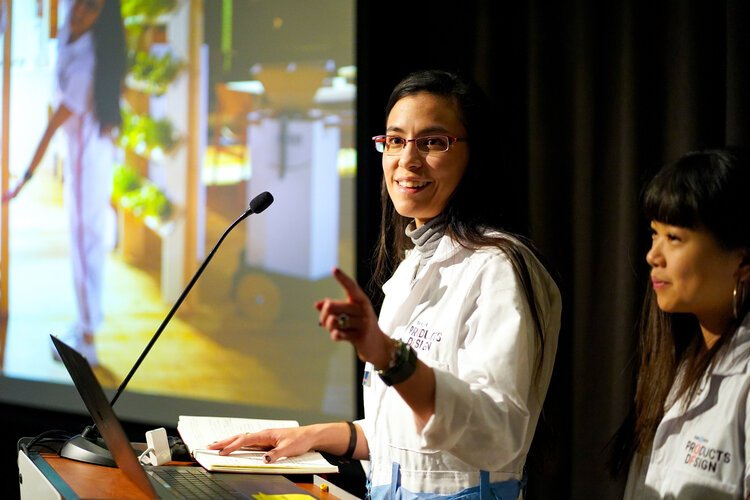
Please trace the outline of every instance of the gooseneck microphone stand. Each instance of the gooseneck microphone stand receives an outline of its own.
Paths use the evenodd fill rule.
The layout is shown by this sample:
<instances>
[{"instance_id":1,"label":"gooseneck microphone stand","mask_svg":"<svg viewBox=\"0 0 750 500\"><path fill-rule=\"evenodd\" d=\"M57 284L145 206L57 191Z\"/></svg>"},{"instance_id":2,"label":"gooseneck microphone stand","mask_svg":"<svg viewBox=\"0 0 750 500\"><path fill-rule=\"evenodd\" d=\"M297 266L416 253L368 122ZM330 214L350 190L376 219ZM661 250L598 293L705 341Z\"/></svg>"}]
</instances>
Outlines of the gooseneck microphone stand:
<instances>
[{"instance_id":1,"label":"gooseneck microphone stand","mask_svg":"<svg viewBox=\"0 0 750 500\"><path fill-rule=\"evenodd\" d=\"M110 406L114 406L129 382L171 319L201 275L228 234L242 221L250 215L260 213L270 206L274 199L270 192L263 192L252 199L247 210L242 214L226 229L182 292L121 384L110 402ZM113 467L117 467L109 451L104 447L99 438L95 424L86 427L82 433L67 440L59 452L60 456L83 462Z\"/></svg>"}]
</instances>

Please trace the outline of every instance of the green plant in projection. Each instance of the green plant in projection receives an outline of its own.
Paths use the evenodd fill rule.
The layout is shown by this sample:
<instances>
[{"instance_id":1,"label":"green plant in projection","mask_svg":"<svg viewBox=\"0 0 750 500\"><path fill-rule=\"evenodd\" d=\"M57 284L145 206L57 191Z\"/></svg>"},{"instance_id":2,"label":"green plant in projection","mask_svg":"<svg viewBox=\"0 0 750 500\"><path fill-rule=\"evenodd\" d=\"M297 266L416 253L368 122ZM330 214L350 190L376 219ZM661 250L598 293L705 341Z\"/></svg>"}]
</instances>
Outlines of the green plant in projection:
<instances>
[{"instance_id":1,"label":"green plant in projection","mask_svg":"<svg viewBox=\"0 0 750 500\"><path fill-rule=\"evenodd\" d=\"M115 169L114 173L112 198L117 204L140 218L147 217L154 217L162 221L169 218L173 212L173 205L165 194L157 186L141 175L133 168L119 163Z\"/></svg>"},{"instance_id":2,"label":"green plant in projection","mask_svg":"<svg viewBox=\"0 0 750 500\"><path fill-rule=\"evenodd\" d=\"M154 217L161 220L168 219L172 214L173 209L172 203L167 197L154 183L146 182L138 189L120 198L120 204L125 208L131 211L137 217Z\"/></svg>"},{"instance_id":3,"label":"green plant in projection","mask_svg":"<svg viewBox=\"0 0 750 500\"><path fill-rule=\"evenodd\" d=\"M170 121L166 119L154 119L147 115L139 115L123 109L123 121L118 143L122 147L135 152L140 155L150 155L154 150L159 149L165 153L170 151L178 144L178 137Z\"/></svg>"},{"instance_id":4,"label":"green plant in projection","mask_svg":"<svg viewBox=\"0 0 750 500\"><path fill-rule=\"evenodd\" d=\"M177 5L177 0L122 0L121 7L121 11L124 23L126 35L126 42L129 51L147 50L149 44L151 27L159 25L161 17L175 9Z\"/></svg>"},{"instance_id":5,"label":"green plant in projection","mask_svg":"<svg viewBox=\"0 0 750 500\"><path fill-rule=\"evenodd\" d=\"M182 61L174 57L171 53L167 53L162 56L155 55L142 51L130 51L129 58L130 76L138 83L141 90L148 94L155 95L162 95L173 81L185 65Z\"/></svg>"},{"instance_id":6,"label":"green plant in projection","mask_svg":"<svg viewBox=\"0 0 750 500\"><path fill-rule=\"evenodd\" d=\"M146 181L137 189L123 194L119 199L119 205L128 210L135 216L139 218L153 217L163 221L169 218L173 212L173 205L164 192L159 189L155 184Z\"/></svg>"},{"instance_id":7,"label":"green plant in projection","mask_svg":"<svg viewBox=\"0 0 750 500\"><path fill-rule=\"evenodd\" d=\"M132 18L138 18L144 21L152 21L160 16L169 12L176 7L177 0L122 0L121 5L121 11L123 18L127 19Z\"/></svg>"},{"instance_id":8,"label":"green plant in projection","mask_svg":"<svg viewBox=\"0 0 750 500\"><path fill-rule=\"evenodd\" d=\"M144 181L143 177L133 168L123 164L119 164L115 166L113 177L113 188L112 197L115 203L119 203L122 197L137 190L143 185Z\"/></svg>"}]
</instances>

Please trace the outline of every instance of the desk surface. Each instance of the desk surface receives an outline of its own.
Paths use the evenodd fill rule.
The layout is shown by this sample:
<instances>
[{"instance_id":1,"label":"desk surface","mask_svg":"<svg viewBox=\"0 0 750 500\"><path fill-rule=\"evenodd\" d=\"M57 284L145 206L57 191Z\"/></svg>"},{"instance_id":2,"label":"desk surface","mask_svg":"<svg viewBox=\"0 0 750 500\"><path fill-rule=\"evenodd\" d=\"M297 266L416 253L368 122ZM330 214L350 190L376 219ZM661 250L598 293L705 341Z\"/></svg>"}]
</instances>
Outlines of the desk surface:
<instances>
[{"instance_id":1,"label":"desk surface","mask_svg":"<svg viewBox=\"0 0 750 500\"><path fill-rule=\"evenodd\" d=\"M120 469L83 463L63 458L53 454L41 453L37 458L52 469L66 485L81 498L147 498L125 476ZM296 483L298 487L305 490L318 499L327 500L334 500L339 498L329 493L322 492L318 486L307 483ZM42 470L53 485L57 486L55 478L49 478L49 471ZM173 465L179 465L192 466L192 464L174 463Z\"/></svg>"}]
</instances>

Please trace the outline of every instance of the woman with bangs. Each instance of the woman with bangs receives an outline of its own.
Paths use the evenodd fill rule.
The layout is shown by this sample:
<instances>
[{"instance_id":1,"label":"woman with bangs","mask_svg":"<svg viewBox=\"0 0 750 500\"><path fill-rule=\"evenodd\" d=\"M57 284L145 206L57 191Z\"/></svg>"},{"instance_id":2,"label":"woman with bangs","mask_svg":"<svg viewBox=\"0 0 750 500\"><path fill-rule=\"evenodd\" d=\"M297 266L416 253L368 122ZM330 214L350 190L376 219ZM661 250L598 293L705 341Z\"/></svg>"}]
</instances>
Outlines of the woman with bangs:
<instances>
[{"instance_id":1,"label":"woman with bangs","mask_svg":"<svg viewBox=\"0 0 750 500\"><path fill-rule=\"evenodd\" d=\"M651 227L652 245L645 258L652 269L641 321L640 362L632 419L622 428L623 455L631 464L624 498L747 498L750 494L750 472L746 458L750 452L746 437L750 431L748 392L750 388L750 323L748 289L750 274L750 218L747 211L747 197L750 190L750 159L746 151L725 149L689 153L661 170L646 187L644 194L644 210Z\"/></svg>"}]
</instances>

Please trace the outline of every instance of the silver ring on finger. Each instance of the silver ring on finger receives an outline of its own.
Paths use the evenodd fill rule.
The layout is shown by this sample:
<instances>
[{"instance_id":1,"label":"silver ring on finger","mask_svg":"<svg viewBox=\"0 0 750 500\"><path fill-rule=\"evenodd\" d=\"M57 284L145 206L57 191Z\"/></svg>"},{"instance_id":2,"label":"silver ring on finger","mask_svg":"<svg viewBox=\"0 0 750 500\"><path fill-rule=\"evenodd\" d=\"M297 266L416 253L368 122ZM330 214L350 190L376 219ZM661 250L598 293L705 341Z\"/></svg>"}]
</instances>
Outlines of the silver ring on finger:
<instances>
[{"instance_id":1,"label":"silver ring on finger","mask_svg":"<svg viewBox=\"0 0 750 500\"><path fill-rule=\"evenodd\" d=\"M349 328L350 327L351 319L349 315L345 313L340 313L336 318L337 325L339 330L345 330Z\"/></svg>"}]
</instances>

